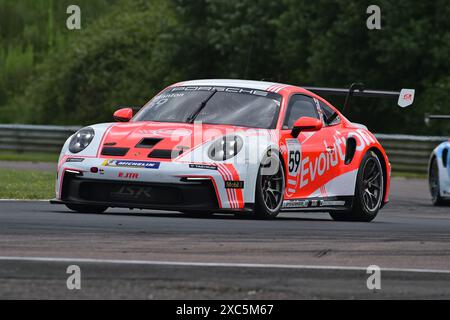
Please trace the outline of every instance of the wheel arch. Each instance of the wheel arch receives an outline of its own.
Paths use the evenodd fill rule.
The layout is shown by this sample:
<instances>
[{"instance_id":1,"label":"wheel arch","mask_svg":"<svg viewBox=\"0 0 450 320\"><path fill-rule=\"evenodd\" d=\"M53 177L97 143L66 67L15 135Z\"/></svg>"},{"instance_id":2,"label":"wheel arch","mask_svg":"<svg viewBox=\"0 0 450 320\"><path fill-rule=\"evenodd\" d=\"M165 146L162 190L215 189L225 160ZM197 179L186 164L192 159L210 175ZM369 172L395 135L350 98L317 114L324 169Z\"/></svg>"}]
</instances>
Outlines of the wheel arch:
<instances>
[{"instance_id":1,"label":"wheel arch","mask_svg":"<svg viewBox=\"0 0 450 320\"><path fill-rule=\"evenodd\" d=\"M256 176L255 186L254 191L255 200L254 207L254 211L256 215L263 219L272 218L276 217L282 208L285 194L284 189L283 191L279 200L280 202L277 207L273 208L268 208L264 203L264 207L262 207L261 202L263 198L261 192L262 192L259 188L258 180L261 176L259 172L263 164L263 160L267 157L272 159L276 157L278 159L278 163L281 163L283 183L284 188L286 184L286 165L281 151L278 146L274 145L269 145L262 154L260 159L258 163L258 173ZM278 171L280 167L277 165L276 170ZM270 214L266 213L269 209Z\"/></svg>"},{"instance_id":2,"label":"wheel arch","mask_svg":"<svg viewBox=\"0 0 450 320\"><path fill-rule=\"evenodd\" d=\"M280 150L277 146L273 145L269 145L271 146L268 146L260 158L259 163L261 163L261 162L268 153L269 152L274 152L280 161L283 167L283 169L285 173L287 172L286 169L287 169L286 165L285 160Z\"/></svg>"},{"instance_id":3,"label":"wheel arch","mask_svg":"<svg viewBox=\"0 0 450 320\"><path fill-rule=\"evenodd\" d=\"M383 172L383 197L382 208L386 203L386 197L388 193L389 190L390 173L388 178L388 169L389 171L387 160L386 162L385 154L377 147L373 146L366 151L369 152L374 152L377 156L381 164Z\"/></svg>"},{"instance_id":4,"label":"wheel arch","mask_svg":"<svg viewBox=\"0 0 450 320\"><path fill-rule=\"evenodd\" d=\"M273 146L270 150L273 152L275 152L283 167L283 169L286 176L287 170L287 169L286 165L285 160L280 151L280 150L274 147Z\"/></svg>"},{"instance_id":5,"label":"wheel arch","mask_svg":"<svg viewBox=\"0 0 450 320\"><path fill-rule=\"evenodd\" d=\"M433 152L430 157L427 168L427 171L428 175L430 174L432 165L434 160L437 159L437 156L435 152Z\"/></svg>"}]
</instances>

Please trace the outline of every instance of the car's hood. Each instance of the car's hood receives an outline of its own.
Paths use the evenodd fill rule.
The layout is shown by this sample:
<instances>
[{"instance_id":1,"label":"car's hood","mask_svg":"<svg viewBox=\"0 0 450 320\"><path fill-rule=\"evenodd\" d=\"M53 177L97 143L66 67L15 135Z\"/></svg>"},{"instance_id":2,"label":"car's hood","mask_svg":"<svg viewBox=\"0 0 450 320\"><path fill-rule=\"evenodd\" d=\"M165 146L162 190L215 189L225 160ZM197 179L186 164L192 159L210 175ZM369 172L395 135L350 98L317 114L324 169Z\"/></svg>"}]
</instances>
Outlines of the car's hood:
<instances>
[{"instance_id":1,"label":"car's hood","mask_svg":"<svg viewBox=\"0 0 450 320\"><path fill-rule=\"evenodd\" d=\"M242 133L250 129L225 125L209 125L153 122L131 122L129 123L120 123L114 124L107 130L99 147L100 153L102 157L123 157L142 160L152 158L149 154L154 151L158 150L155 154L159 156L164 155L161 159L174 159L173 155L169 158L167 152L175 150L181 150L180 155L204 143L229 134ZM125 155L121 155L119 149L127 149ZM107 148L111 152L103 152ZM114 154L117 149L120 154Z\"/></svg>"}]
</instances>

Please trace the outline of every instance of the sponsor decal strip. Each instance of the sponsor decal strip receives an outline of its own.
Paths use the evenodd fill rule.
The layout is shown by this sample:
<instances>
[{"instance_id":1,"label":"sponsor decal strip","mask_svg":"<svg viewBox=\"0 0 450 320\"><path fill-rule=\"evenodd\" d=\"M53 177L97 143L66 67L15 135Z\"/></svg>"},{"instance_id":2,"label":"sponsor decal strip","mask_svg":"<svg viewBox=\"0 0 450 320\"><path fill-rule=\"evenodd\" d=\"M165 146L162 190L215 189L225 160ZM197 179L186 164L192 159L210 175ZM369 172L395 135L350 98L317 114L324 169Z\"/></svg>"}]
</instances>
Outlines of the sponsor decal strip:
<instances>
[{"instance_id":1,"label":"sponsor decal strip","mask_svg":"<svg viewBox=\"0 0 450 320\"><path fill-rule=\"evenodd\" d=\"M66 163L71 163L67 161L65 161L69 158L77 158L77 156L69 155L64 155L61 159L61 160L58 165L57 171L59 172L60 171L62 166ZM95 159L98 157L94 156L78 156L79 158L88 159Z\"/></svg>"},{"instance_id":2,"label":"sponsor decal strip","mask_svg":"<svg viewBox=\"0 0 450 320\"><path fill-rule=\"evenodd\" d=\"M225 187L225 181L228 180L229 180L229 178L226 172L222 166L223 165L218 164L219 172L222 176L223 181ZM232 195L231 189L229 189L225 188L227 195L228 200L230 208L234 208L234 203Z\"/></svg>"},{"instance_id":3,"label":"sponsor decal strip","mask_svg":"<svg viewBox=\"0 0 450 320\"><path fill-rule=\"evenodd\" d=\"M234 192L236 196L237 204L236 204L238 208L243 208L244 206L243 194L243 190L241 189L235 189ZM240 181L240 178L238 173L234 166L235 165L229 164L224 165L228 168L233 177L234 178L232 180L236 181Z\"/></svg>"},{"instance_id":4,"label":"sponsor decal strip","mask_svg":"<svg viewBox=\"0 0 450 320\"><path fill-rule=\"evenodd\" d=\"M144 161L124 160L106 160L101 164L104 166L121 167L143 169L159 169L160 165L160 162L148 161Z\"/></svg>"},{"instance_id":5,"label":"sponsor decal strip","mask_svg":"<svg viewBox=\"0 0 450 320\"><path fill-rule=\"evenodd\" d=\"M283 208L287 209L292 208L305 208L324 207L346 206L346 201L342 200L332 200L310 199L312 200L304 199L292 199L290 200L284 200L283 203Z\"/></svg>"},{"instance_id":6,"label":"sponsor decal strip","mask_svg":"<svg viewBox=\"0 0 450 320\"><path fill-rule=\"evenodd\" d=\"M345 206L346 201L334 201L322 200L321 202L321 206Z\"/></svg>"},{"instance_id":7,"label":"sponsor decal strip","mask_svg":"<svg viewBox=\"0 0 450 320\"><path fill-rule=\"evenodd\" d=\"M226 181L230 181L239 180L239 177L236 172L235 176L238 179L234 179L232 172L228 167L228 165L222 164L215 164L213 165L209 163L199 163L195 164L195 168L202 169L209 169L213 167L219 172L222 178L227 195L228 201L230 208L237 208L244 207L238 204L243 201L238 200L243 198L242 194L242 190L240 190L240 197L236 193L236 189L226 188ZM193 168L193 164L189 164L190 168ZM235 172L234 166L230 165L231 167ZM220 197L220 196L217 190L217 196ZM195 175L195 177L201 177L196 175ZM222 207L222 204L219 205Z\"/></svg>"},{"instance_id":8,"label":"sponsor decal strip","mask_svg":"<svg viewBox=\"0 0 450 320\"><path fill-rule=\"evenodd\" d=\"M225 181L225 188L234 189L243 189L244 187L244 181L237 181L231 180L233 181Z\"/></svg>"},{"instance_id":9,"label":"sponsor decal strip","mask_svg":"<svg viewBox=\"0 0 450 320\"><path fill-rule=\"evenodd\" d=\"M197 164L189 164L189 168L194 169L212 170L218 170L218 167L215 165L203 164L199 164L195 163Z\"/></svg>"},{"instance_id":10,"label":"sponsor decal strip","mask_svg":"<svg viewBox=\"0 0 450 320\"><path fill-rule=\"evenodd\" d=\"M233 204L233 208L237 208L238 206L237 202L238 202L237 198L236 191L235 189L227 189L231 191L230 192L232 199ZM227 174L228 179L226 180L233 180L233 176L227 165L222 165L224 169Z\"/></svg>"},{"instance_id":11,"label":"sponsor decal strip","mask_svg":"<svg viewBox=\"0 0 450 320\"><path fill-rule=\"evenodd\" d=\"M228 194L229 192L230 206L230 207L235 208L236 208L235 201L235 190L226 188L227 192ZM219 165L224 173L224 187L225 185L225 181L230 180L232 180L232 178L229 172L226 167L225 168L223 164Z\"/></svg>"},{"instance_id":12,"label":"sponsor decal strip","mask_svg":"<svg viewBox=\"0 0 450 320\"><path fill-rule=\"evenodd\" d=\"M234 208L234 195L233 191L235 190L225 188L227 193L231 209L232 208ZM225 181L230 180L231 178L227 170L222 166L224 165L220 164L219 165L220 170L223 175L224 187L225 187Z\"/></svg>"}]
</instances>

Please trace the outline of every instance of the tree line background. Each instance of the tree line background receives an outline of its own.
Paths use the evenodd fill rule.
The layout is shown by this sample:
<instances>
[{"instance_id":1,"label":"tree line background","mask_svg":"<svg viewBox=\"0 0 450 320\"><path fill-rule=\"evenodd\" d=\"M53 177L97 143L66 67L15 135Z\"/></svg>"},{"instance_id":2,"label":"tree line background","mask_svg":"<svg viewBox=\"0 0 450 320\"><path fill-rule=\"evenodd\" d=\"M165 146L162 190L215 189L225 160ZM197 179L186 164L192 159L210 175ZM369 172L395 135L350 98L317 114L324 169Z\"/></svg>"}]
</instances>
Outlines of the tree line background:
<instances>
[{"instance_id":1,"label":"tree line background","mask_svg":"<svg viewBox=\"0 0 450 320\"><path fill-rule=\"evenodd\" d=\"M381 8L382 30L368 30L366 26L366 9L373 1L316 0L27 0L0 0L0 123L65 124L87 124L110 121L112 112L119 106L141 106L163 87L178 81L203 78L224 78L265 79L300 85L347 87L353 82L364 82L368 88L390 90L416 88L416 102L410 109L400 109L393 100L354 98L347 116L353 121L364 123L373 131L389 133L448 134L445 127L437 124L426 128L423 119L425 113L450 114L450 7L446 0L426 1L376 1ZM70 31L66 29L66 9L71 3L81 6L82 30ZM330 97L330 101L340 108L343 100Z\"/></svg>"}]
</instances>

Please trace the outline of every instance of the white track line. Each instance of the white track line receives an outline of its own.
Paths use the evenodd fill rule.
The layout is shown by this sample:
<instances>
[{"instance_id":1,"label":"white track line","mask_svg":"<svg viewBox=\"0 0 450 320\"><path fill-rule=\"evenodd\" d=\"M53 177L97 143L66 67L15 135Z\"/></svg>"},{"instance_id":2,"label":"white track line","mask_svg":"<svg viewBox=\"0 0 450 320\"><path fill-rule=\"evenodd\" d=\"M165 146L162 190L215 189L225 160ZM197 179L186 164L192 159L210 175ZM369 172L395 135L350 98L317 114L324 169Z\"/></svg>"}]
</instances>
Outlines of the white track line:
<instances>
[{"instance_id":1,"label":"white track line","mask_svg":"<svg viewBox=\"0 0 450 320\"><path fill-rule=\"evenodd\" d=\"M172 266L192 266L205 267L254 268L266 268L287 269L310 270L326 270L359 271L365 271L368 269L364 267L342 266L329 266L307 265L281 264L262 264L242 263L190 262L164 261L138 260L126 260L104 259L74 258L63 258L41 257L16 257L0 256L0 261L12 261L35 262L49 262L80 263L92 263L111 264L134 265ZM431 273L450 274L450 270L430 269L397 268L381 268L381 271L400 272Z\"/></svg>"}]
</instances>

